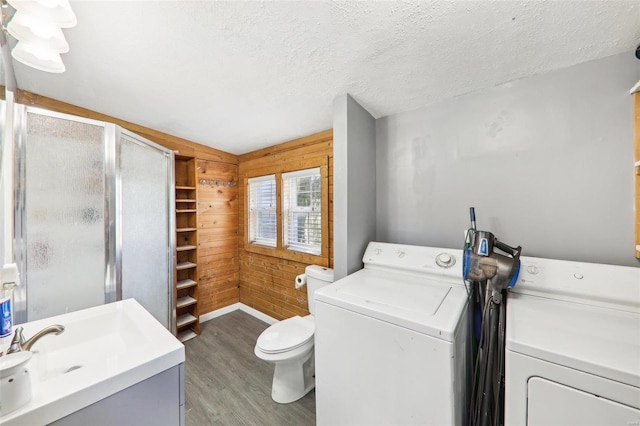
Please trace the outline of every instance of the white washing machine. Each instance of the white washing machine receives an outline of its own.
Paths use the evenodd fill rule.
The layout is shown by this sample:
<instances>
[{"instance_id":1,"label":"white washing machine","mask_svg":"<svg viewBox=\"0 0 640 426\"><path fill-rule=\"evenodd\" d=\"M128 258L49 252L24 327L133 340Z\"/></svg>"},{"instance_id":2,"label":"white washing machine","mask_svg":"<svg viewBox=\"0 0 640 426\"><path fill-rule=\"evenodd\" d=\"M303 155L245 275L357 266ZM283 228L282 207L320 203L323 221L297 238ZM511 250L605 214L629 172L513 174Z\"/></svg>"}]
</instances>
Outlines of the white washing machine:
<instances>
[{"instance_id":1,"label":"white washing machine","mask_svg":"<svg viewBox=\"0 0 640 426\"><path fill-rule=\"evenodd\" d=\"M363 269L315 292L316 308L315 354L316 358L316 412L318 425L460 425L464 422L466 402L468 321L467 316L467 292L462 279L462 250L434 248L371 242L365 251Z\"/></svg>"},{"instance_id":2,"label":"white washing machine","mask_svg":"<svg viewBox=\"0 0 640 426\"><path fill-rule=\"evenodd\" d=\"M640 268L593 264L524 257L522 262L519 280L510 295L507 304L505 425L581 425L609 425L632 426L640 425Z\"/></svg>"}]
</instances>

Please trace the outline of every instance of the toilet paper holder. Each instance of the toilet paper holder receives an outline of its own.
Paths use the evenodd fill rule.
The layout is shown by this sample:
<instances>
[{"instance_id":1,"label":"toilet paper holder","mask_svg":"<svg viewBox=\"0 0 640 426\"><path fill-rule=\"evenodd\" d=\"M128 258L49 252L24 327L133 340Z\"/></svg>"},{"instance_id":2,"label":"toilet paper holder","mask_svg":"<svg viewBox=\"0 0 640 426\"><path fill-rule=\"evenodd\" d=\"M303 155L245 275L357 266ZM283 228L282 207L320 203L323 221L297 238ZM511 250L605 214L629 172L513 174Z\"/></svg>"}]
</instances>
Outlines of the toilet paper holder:
<instances>
[{"instance_id":1,"label":"toilet paper holder","mask_svg":"<svg viewBox=\"0 0 640 426\"><path fill-rule=\"evenodd\" d=\"M295 279L295 289L299 289L307 283L307 279L306 274L299 274L301 275L297 275Z\"/></svg>"}]
</instances>

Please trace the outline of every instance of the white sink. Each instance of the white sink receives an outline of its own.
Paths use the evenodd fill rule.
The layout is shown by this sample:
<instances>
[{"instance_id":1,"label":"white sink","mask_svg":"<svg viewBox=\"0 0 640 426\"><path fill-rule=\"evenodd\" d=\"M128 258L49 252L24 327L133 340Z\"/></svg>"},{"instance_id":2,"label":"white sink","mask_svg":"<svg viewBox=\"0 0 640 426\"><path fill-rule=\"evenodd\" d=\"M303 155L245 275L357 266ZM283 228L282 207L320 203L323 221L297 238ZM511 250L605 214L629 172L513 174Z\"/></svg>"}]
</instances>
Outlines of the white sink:
<instances>
[{"instance_id":1,"label":"white sink","mask_svg":"<svg viewBox=\"0 0 640 426\"><path fill-rule=\"evenodd\" d=\"M70 414L185 361L184 346L150 314L132 298L106 305L23 324L24 336L28 339L41 329L54 324L62 324L66 330L60 335L51 334L43 337L32 346L33 358L27 366L32 377L32 400L21 408L0 418L0 425L20 425L47 424Z\"/></svg>"}]
</instances>

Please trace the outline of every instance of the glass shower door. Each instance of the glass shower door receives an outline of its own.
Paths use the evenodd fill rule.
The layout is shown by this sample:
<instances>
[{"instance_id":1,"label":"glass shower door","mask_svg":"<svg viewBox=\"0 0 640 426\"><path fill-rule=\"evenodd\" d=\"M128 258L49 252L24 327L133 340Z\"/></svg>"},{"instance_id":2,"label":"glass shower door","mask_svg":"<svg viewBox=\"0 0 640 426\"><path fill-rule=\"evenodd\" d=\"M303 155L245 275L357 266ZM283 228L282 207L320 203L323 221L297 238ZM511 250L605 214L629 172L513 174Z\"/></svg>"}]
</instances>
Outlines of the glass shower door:
<instances>
[{"instance_id":1,"label":"glass shower door","mask_svg":"<svg viewBox=\"0 0 640 426\"><path fill-rule=\"evenodd\" d=\"M112 124L20 105L16 105L15 136L16 151L15 226L15 257L20 269L22 285L15 291L16 323L35 320L91 307L126 298L134 298L168 329L173 330L175 313L173 307L175 236L173 173L173 152Z\"/></svg>"},{"instance_id":2,"label":"glass shower door","mask_svg":"<svg viewBox=\"0 0 640 426\"><path fill-rule=\"evenodd\" d=\"M16 216L22 247L15 254L23 257L20 263L23 283L28 283L28 288L22 287L16 296L22 299L16 306L24 306L26 300L26 312L16 312L18 321L35 320L98 305L105 304L105 283L110 273L108 261L109 204L108 200L111 188L107 172L108 162L114 147L106 140L105 123L18 106L18 128L26 129L17 135L19 162L19 185L24 185L24 190L19 190L15 206L24 213Z\"/></svg>"},{"instance_id":3,"label":"glass shower door","mask_svg":"<svg viewBox=\"0 0 640 426\"><path fill-rule=\"evenodd\" d=\"M140 303L160 322L170 331L173 327L173 298L173 270L175 242L171 236L175 237L172 212L170 206L174 206L173 177L173 157L168 150L129 132L122 131L120 138L119 195L121 226L117 234L122 236L120 240L122 299L134 298Z\"/></svg>"}]
</instances>

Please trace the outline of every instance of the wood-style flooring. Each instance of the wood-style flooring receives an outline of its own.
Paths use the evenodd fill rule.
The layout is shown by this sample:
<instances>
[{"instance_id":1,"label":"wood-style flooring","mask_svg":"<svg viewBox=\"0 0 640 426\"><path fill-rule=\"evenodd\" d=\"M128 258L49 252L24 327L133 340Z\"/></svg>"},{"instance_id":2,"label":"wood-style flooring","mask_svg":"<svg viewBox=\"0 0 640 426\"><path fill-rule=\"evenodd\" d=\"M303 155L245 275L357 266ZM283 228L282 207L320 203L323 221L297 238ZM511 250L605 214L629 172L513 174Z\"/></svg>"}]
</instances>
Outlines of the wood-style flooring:
<instances>
[{"instance_id":1,"label":"wood-style flooring","mask_svg":"<svg viewBox=\"0 0 640 426\"><path fill-rule=\"evenodd\" d=\"M235 311L201 324L201 335L185 343L186 354L185 373L185 426L224 425L261 425L268 426L293 425L298 426L315 425L315 391L312 391L303 398L291 404L278 404L271 399L271 388L274 365L258 359L254 353L254 346L259 335L269 325L242 311Z\"/></svg>"}]
</instances>

